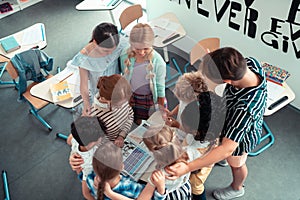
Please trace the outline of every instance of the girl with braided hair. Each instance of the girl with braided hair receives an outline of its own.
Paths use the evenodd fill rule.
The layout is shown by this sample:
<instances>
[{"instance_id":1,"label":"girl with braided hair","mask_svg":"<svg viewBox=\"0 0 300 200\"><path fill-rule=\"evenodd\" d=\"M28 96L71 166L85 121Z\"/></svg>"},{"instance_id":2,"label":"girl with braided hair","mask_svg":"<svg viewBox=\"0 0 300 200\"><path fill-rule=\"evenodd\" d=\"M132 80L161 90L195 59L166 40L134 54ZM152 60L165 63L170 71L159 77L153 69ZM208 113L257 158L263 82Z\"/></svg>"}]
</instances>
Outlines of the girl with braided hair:
<instances>
[{"instance_id":1,"label":"girl with braided hair","mask_svg":"<svg viewBox=\"0 0 300 200\"><path fill-rule=\"evenodd\" d=\"M152 113L149 113L150 109L156 106L157 107L164 108L165 89L166 64L160 54L153 49L154 38L155 38L152 28L147 24L139 23L132 28L129 38L130 47L123 52L120 58L121 60L121 68L122 72L131 85L133 94L130 102L133 108L134 114L134 119L135 123L140 124L142 120L147 120Z\"/></svg>"},{"instance_id":2,"label":"girl with braided hair","mask_svg":"<svg viewBox=\"0 0 300 200\"><path fill-rule=\"evenodd\" d=\"M116 200L122 200L135 199L146 200L150 199L155 200L161 200L165 198L164 178L160 174L153 172L151 179L154 185L146 184L147 185L141 184L135 181L128 176L125 176L121 174L124 165L123 164L122 150L115 145L111 142L107 141L99 146L97 150L95 151L93 159L93 168L96 176L88 179L90 185L97 185L97 192L93 190L93 193L97 193L97 200L105 200L109 199ZM96 184L90 183L95 179ZM94 189L92 186L92 190Z\"/></svg>"}]
</instances>

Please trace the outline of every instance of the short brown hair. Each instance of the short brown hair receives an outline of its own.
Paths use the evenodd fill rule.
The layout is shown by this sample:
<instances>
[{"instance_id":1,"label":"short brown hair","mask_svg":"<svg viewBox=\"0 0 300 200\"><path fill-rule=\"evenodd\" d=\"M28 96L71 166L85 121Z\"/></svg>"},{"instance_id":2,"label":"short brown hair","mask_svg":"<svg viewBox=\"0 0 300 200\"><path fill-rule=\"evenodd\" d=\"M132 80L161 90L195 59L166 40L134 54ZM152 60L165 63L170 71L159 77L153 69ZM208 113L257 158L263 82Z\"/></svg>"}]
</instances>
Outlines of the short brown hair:
<instances>
[{"instance_id":1,"label":"short brown hair","mask_svg":"<svg viewBox=\"0 0 300 200\"><path fill-rule=\"evenodd\" d=\"M246 65L246 61L245 59L240 52L233 48L229 47L225 47L216 50L205 55L200 66L200 70L202 70L203 74L213 81L217 83L223 83L222 79L223 80L232 80L234 81L242 79L246 72L247 67Z\"/></svg>"},{"instance_id":2,"label":"short brown hair","mask_svg":"<svg viewBox=\"0 0 300 200\"><path fill-rule=\"evenodd\" d=\"M110 100L112 105L112 106L117 105L120 101L125 100L123 99L129 100L131 96L131 87L129 83L125 78L118 74L114 74L110 76L104 76L100 77L97 86L98 87L100 96L105 98L106 100Z\"/></svg>"}]
</instances>

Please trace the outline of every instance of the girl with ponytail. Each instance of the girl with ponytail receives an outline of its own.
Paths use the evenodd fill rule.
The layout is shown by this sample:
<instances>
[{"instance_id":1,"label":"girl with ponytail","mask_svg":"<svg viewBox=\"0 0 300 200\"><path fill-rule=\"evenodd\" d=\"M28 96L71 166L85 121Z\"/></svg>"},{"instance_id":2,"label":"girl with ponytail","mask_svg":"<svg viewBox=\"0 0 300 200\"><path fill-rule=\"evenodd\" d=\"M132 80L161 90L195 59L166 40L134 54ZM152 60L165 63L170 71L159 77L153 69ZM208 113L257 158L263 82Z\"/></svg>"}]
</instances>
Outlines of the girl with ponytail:
<instances>
[{"instance_id":1,"label":"girl with ponytail","mask_svg":"<svg viewBox=\"0 0 300 200\"><path fill-rule=\"evenodd\" d=\"M153 185L149 184L145 185L138 183L132 179L128 176L124 176L121 172L123 168L123 157L121 149L111 142L108 141L101 144L95 152L93 159L93 167L96 177L94 177L97 187L97 192L93 191L92 192L97 194L97 200L106 200L110 199L115 200L121 200L136 199L145 200L149 199L157 200L161 200L165 198L164 178L161 175L154 172L151 177ZM93 185L90 182L89 180L89 185Z\"/></svg>"}]
</instances>

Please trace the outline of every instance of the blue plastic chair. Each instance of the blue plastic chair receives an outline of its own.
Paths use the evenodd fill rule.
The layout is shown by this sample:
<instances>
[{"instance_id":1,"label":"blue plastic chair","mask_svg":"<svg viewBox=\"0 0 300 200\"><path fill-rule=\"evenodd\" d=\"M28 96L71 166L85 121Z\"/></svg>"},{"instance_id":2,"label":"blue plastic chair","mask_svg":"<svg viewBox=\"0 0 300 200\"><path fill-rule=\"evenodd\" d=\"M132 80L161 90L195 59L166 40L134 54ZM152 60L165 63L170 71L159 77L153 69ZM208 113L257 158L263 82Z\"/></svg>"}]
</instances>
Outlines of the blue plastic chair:
<instances>
[{"instance_id":1,"label":"blue plastic chair","mask_svg":"<svg viewBox=\"0 0 300 200\"><path fill-rule=\"evenodd\" d=\"M49 104L49 102L45 101L35 97L30 94L30 89L35 85L39 83L35 82L32 82L31 84L27 85L27 89L26 90L22 95L23 99L29 104L30 108L29 113L33 114L49 131L52 131L52 128L49 123L44 120L42 116L40 116L38 112L43 109L43 108ZM6 69L9 74L13 80L13 84L14 83L17 90L19 90L20 87L19 82L15 81L19 78L18 72L14 66L13 65L11 61L9 61L6 66ZM48 73L45 69L44 72L46 75L45 79L50 78L54 75L48 74Z\"/></svg>"}]
</instances>

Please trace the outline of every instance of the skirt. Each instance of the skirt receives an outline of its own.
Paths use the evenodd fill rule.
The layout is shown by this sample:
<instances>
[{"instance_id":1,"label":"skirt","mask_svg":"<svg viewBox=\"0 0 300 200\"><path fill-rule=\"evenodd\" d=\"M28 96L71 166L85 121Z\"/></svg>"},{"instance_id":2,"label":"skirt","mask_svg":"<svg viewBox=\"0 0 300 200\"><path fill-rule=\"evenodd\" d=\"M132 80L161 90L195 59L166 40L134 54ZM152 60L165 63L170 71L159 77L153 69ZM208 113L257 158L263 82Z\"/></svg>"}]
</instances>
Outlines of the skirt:
<instances>
[{"instance_id":1,"label":"skirt","mask_svg":"<svg viewBox=\"0 0 300 200\"><path fill-rule=\"evenodd\" d=\"M146 95L142 95L134 93L133 93L130 100L130 104L132 107L134 114L134 119L140 119L147 120L153 112L154 108L153 94Z\"/></svg>"}]
</instances>

